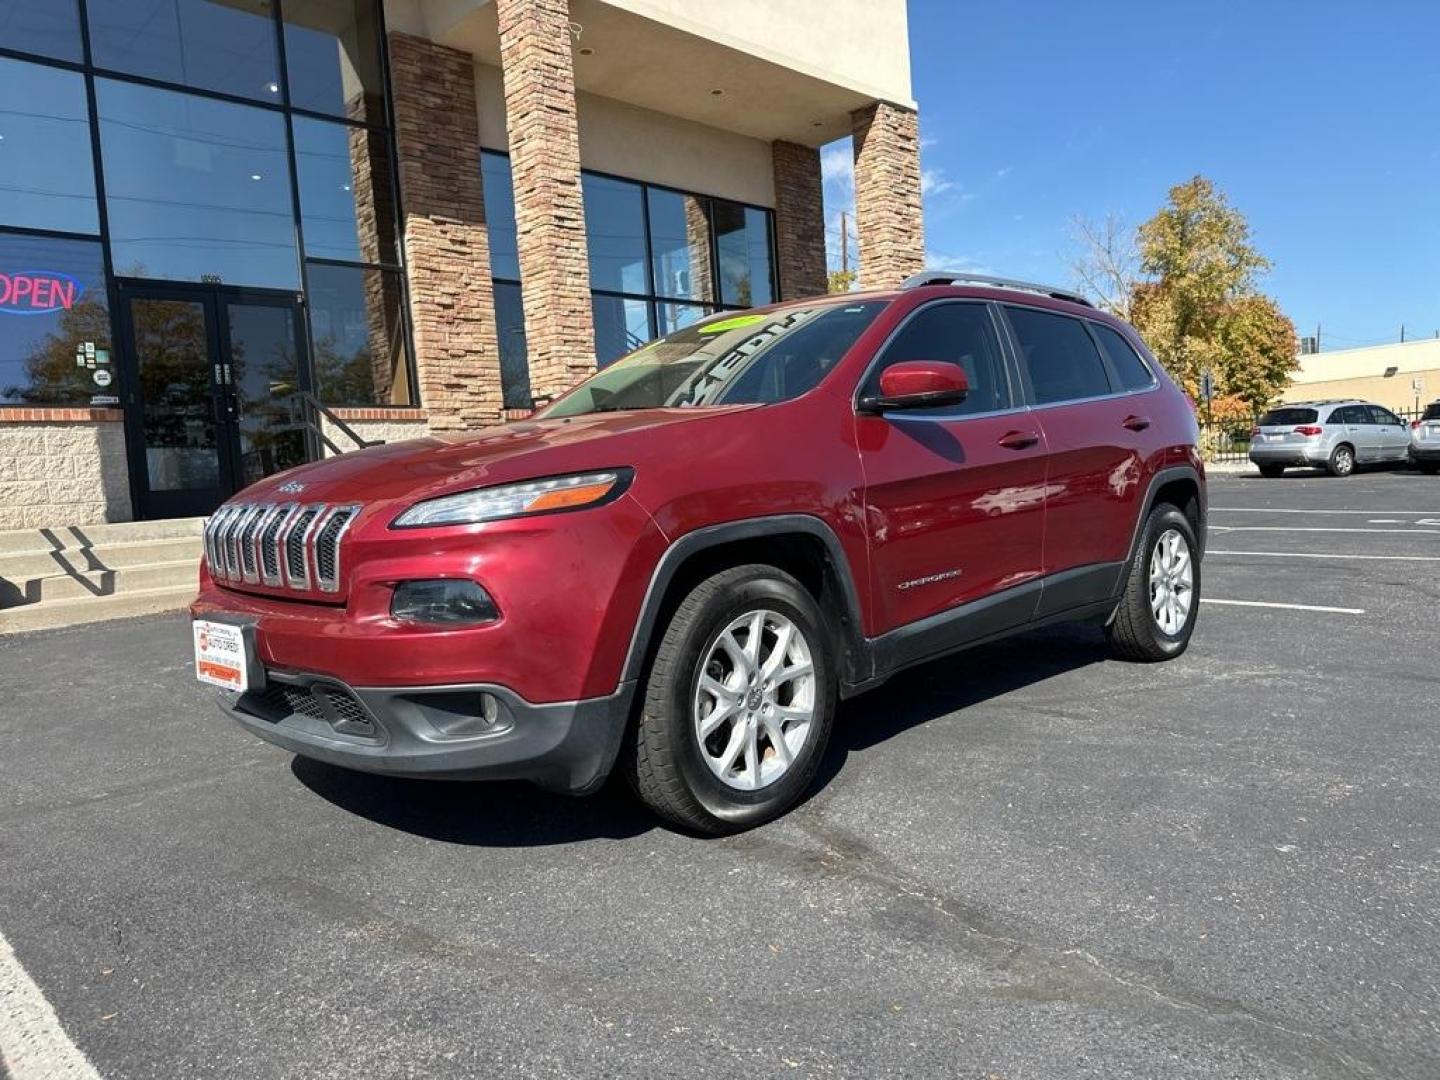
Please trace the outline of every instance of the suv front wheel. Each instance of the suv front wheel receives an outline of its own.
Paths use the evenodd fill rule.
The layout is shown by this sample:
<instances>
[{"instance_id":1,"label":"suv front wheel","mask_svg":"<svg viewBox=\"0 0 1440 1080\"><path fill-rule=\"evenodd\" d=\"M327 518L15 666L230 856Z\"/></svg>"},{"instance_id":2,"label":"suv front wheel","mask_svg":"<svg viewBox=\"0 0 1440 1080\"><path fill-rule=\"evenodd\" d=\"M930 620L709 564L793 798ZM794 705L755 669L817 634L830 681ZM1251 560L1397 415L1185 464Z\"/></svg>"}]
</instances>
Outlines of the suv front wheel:
<instances>
[{"instance_id":1,"label":"suv front wheel","mask_svg":"<svg viewBox=\"0 0 1440 1080\"><path fill-rule=\"evenodd\" d=\"M791 576L771 566L747 565L720 572L699 584L679 605L665 630L650 669L643 708L625 766L631 785L643 801L661 816L691 831L713 835L741 831L780 816L802 797L816 772L833 724L836 696L833 653L824 616L812 596Z\"/></svg>"},{"instance_id":2,"label":"suv front wheel","mask_svg":"<svg viewBox=\"0 0 1440 1080\"><path fill-rule=\"evenodd\" d=\"M1107 628L1107 636L1117 655L1130 660L1153 661L1172 659L1185 651L1192 635L1199 606L1201 580L1196 535L1189 519L1177 506L1161 503L1150 512L1127 573L1125 589L1120 603Z\"/></svg>"}]
</instances>

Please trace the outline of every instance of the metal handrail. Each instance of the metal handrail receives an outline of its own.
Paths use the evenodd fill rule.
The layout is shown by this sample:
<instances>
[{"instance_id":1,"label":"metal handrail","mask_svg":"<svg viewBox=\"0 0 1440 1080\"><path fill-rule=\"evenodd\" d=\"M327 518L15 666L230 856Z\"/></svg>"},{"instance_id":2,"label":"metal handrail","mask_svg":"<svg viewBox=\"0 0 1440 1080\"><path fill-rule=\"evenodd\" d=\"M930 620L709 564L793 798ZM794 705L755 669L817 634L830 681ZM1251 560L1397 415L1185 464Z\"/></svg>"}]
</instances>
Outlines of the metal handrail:
<instances>
[{"instance_id":1,"label":"metal handrail","mask_svg":"<svg viewBox=\"0 0 1440 1080\"><path fill-rule=\"evenodd\" d=\"M1087 298L1072 291L1042 284L959 271L925 271L911 276L902 283L902 288L908 289L932 285L946 285L969 284L1034 293L1090 307L1094 306Z\"/></svg>"},{"instance_id":2,"label":"metal handrail","mask_svg":"<svg viewBox=\"0 0 1440 1080\"><path fill-rule=\"evenodd\" d=\"M327 420L346 437L356 444L355 449L363 449L384 444L384 440L366 440L316 397L313 393L306 391L296 391L295 396L300 400L302 407L302 421L315 437L336 455L346 452L327 436L322 424L312 417L312 411Z\"/></svg>"}]
</instances>

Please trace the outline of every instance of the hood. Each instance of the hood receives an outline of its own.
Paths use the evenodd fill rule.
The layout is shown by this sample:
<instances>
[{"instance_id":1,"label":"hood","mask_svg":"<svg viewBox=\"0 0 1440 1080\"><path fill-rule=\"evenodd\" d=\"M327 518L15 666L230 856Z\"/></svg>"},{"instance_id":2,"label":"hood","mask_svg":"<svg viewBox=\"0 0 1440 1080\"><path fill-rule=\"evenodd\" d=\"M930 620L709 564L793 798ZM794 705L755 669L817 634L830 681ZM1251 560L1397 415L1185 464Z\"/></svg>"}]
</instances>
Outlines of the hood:
<instances>
[{"instance_id":1,"label":"hood","mask_svg":"<svg viewBox=\"0 0 1440 1080\"><path fill-rule=\"evenodd\" d=\"M288 470L247 487L240 497L245 501L283 501L404 505L464 490L539 477L635 464L637 456L658 452L653 435L661 429L694 424L759 407L748 405L701 409L657 409L516 422L466 433L442 434L355 451Z\"/></svg>"}]
</instances>

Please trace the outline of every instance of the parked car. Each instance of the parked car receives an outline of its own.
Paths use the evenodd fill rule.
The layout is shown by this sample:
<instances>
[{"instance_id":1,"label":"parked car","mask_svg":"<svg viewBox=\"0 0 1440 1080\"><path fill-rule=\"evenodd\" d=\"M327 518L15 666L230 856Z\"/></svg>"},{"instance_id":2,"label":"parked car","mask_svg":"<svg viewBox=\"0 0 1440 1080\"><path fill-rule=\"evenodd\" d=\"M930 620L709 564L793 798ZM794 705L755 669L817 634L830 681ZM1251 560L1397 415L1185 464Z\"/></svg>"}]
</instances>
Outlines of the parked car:
<instances>
[{"instance_id":1,"label":"parked car","mask_svg":"<svg viewBox=\"0 0 1440 1080\"><path fill-rule=\"evenodd\" d=\"M1423 472L1428 475L1433 475L1440 471L1440 399L1428 405L1420 417L1411 423L1409 454L1411 461Z\"/></svg>"},{"instance_id":2,"label":"parked car","mask_svg":"<svg viewBox=\"0 0 1440 1080\"><path fill-rule=\"evenodd\" d=\"M1322 467L1335 477L1349 476L1359 465L1404 463L1410 450L1411 435L1404 421L1386 408L1368 402L1352 399L1296 403L1275 407L1263 415L1252 432L1249 457L1264 477L1279 477L1287 467Z\"/></svg>"},{"instance_id":3,"label":"parked car","mask_svg":"<svg viewBox=\"0 0 1440 1080\"><path fill-rule=\"evenodd\" d=\"M1186 650L1198 613L1207 498L1193 410L1129 327L1068 294L1040 286L926 273L896 290L801 300L712 318L647 345L596 374L525 423L376 447L300 467L252 486L210 519L194 617L197 676L221 687L222 707L249 731L296 754L359 770L421 777L530 779L556 791L591 792L617 767L653 810L702 834L740 830L779 815L804 795L822 757L839 700L877 686L902 669L1042 624L1073 620L1102 625L1118 655L1143 662L1169 659Z\"/></svg>"}]
</instances>

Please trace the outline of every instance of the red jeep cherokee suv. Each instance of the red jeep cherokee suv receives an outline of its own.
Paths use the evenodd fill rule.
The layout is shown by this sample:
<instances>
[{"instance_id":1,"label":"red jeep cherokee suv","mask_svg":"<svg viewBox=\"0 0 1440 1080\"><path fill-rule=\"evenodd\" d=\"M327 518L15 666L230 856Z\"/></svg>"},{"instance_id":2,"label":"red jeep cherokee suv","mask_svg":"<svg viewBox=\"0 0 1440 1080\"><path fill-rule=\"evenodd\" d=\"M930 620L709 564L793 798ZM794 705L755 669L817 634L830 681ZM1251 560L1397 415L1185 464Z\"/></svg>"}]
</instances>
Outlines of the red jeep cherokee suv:
<instances>
[{"instance_id":1,"label":"red jeep cherokee suv","mask_svg":"<svg viewBox=\"0 0 1440 1080\"><path fill-rule=\"evenodd\" d=\"M1077 619L1102 624L1120 656L1164 660L1185 650L1196 619L1207 499L1193 410L1130 328L1071 295L1027 283L923 273L898 290L816 298L711 318L647 345L596 374L525 423L381 446L296 468L250 487L209 520L195 621L197 675L222 687L222 706L250 732L301 755L373 773L446 778L528 778L554 790L589 793L618 765L644 801L669 820L701 832L737 831L781 814L805 793L825 749L837 704L909 666L1046 623Z\"/></svg>"}]
</instances>

